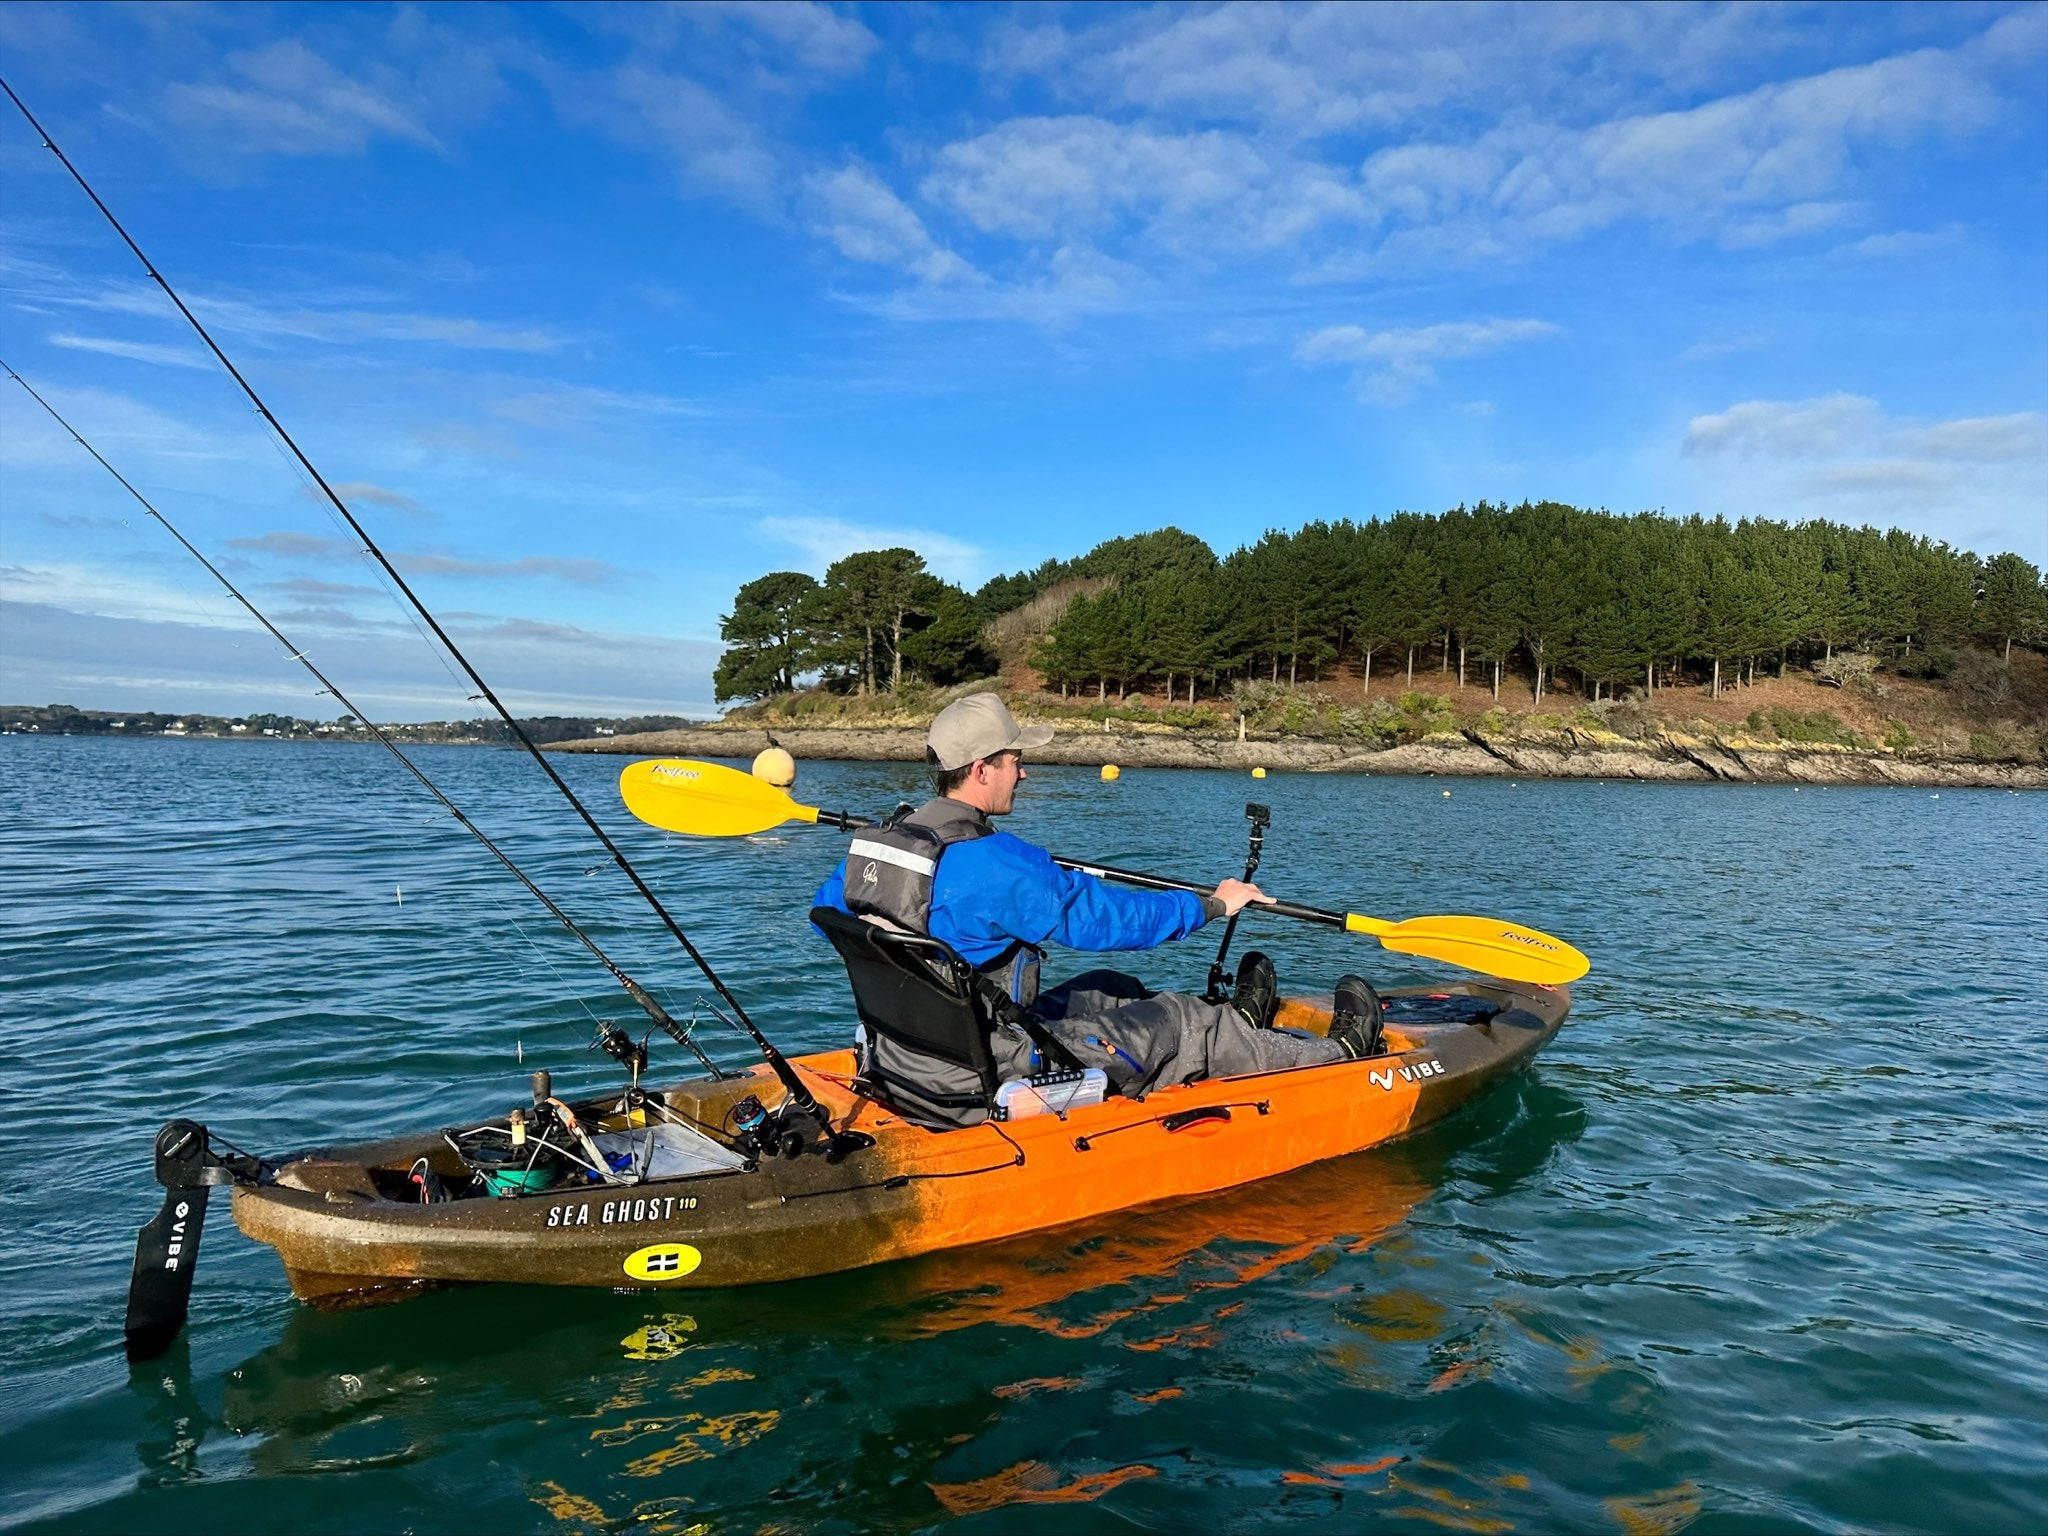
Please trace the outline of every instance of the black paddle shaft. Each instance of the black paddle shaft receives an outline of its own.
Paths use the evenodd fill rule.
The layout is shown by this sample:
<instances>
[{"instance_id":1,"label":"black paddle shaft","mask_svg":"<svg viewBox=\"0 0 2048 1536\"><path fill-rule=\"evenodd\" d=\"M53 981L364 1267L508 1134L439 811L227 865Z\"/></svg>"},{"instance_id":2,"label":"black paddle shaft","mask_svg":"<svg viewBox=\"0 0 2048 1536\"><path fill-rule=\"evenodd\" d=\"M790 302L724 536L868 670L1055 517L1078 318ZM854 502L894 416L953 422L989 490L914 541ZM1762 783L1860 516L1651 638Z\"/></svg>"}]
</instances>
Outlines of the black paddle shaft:
<instances>
[{"instance_id":1,"label":"black paddle shaft","mask_svg":"<svg viewBox=\"0 0 2048 1536\"><path fill-rule=\"evenodd\" d=\"M1212 888L1198 883L1141 872L1127 870L1054 855L1054 862L1066 868L1146 889L1187 891L1199 896L1213 894ZM1342 929L1347 926L1347 914L1279 900L1251 903L1260 912Z\"/></svg>"}]
</instances>

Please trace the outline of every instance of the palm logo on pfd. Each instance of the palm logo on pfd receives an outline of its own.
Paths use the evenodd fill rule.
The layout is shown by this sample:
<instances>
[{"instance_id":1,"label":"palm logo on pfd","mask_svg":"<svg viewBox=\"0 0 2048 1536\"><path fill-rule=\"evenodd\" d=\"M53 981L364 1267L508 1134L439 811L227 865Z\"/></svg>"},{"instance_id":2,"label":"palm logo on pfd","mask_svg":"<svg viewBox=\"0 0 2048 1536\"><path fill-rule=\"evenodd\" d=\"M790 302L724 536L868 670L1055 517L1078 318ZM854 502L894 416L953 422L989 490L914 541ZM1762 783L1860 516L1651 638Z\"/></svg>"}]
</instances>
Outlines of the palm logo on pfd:
<instances>
[{"instance_id":1,"label":"palm logo on pfd","mask_svg":"<svg viewBox=\"0 0 2048 1536\"><path fill-rule=\"evenodd\" d=\"M876 862L870 861L865 864L861 878L864 885L872 885L878 883L878 872Z\"/></svg>"}]
</instances>

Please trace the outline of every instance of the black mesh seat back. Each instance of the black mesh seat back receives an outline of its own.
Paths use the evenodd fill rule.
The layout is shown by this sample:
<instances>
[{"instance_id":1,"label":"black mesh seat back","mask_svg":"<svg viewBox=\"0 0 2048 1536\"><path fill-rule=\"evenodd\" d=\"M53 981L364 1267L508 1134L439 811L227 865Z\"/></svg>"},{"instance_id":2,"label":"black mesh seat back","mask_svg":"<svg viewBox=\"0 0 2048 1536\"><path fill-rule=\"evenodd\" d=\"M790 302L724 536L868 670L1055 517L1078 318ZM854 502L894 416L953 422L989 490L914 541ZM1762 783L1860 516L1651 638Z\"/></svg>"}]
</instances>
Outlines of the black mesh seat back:
<instances>
[{"instance_id":1,"label":"black mesh seat back","mask_svg":"<svg viewBox=\"0 0 2048 1536\"><path fill-rule=\"evenodd\" d=\"M888 930L833 908L817 907L810 914L811 921L833 944L847 967L860 1021L874 1034L907 1048L971 1070L980 1080L985 1093L993 1094L998 1082L989 1046L989 1024L977 1004L968 968L948 946L926 936Z\"/></svg>"}]
</instances>

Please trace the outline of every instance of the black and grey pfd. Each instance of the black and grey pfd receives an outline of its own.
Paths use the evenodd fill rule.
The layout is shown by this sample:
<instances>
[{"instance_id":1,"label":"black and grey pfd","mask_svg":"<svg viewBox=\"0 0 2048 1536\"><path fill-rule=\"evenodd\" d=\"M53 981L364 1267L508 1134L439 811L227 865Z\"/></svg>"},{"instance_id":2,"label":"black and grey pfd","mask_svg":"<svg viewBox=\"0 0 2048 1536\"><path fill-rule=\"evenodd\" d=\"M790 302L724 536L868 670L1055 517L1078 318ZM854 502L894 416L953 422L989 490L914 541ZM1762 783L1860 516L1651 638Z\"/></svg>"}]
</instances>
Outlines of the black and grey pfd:
<instances>
[{"instance_id":1,"label":"black and grey pfd","mask_svg":"<svg viewBox=\"0 0 2048 1536\"><path fill-rule=\"evenodd\" d=\"M848 850L843 884L845 904L856 915L880 917L915 932L928 935L936 869L947 847L993 834L994 829L980 811L955 799L937 798L911 814L857 834ZM1026 1008L1037 998L1042 951L1020 941L978 970L1014 1003Z\"/></svg>"}]
</instances>

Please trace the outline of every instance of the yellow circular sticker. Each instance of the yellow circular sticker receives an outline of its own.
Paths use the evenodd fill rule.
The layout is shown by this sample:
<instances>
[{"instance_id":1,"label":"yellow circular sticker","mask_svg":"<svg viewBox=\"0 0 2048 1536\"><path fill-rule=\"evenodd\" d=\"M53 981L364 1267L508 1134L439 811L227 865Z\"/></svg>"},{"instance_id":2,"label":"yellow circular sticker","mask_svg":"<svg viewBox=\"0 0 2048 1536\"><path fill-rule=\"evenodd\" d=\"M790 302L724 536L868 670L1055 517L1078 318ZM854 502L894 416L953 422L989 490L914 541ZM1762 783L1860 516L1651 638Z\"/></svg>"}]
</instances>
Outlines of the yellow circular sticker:
<instances>
[{"instance_id":1,"label":"yellow circular sticker","mask_svg":"<svg viewBox=\"0 0 2048 1536\"><path fill-rule=\"evenodd\" d=\"M626 1258L623 1264L624 1273L635 1280L656 1281L672 1280L693 1273L702 1263L702 1255L695 1247L681 1243L663 1243L641 1248Z\"/></svg>"}]
</instances>

